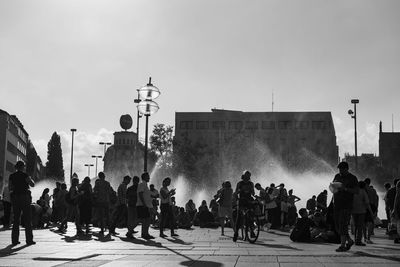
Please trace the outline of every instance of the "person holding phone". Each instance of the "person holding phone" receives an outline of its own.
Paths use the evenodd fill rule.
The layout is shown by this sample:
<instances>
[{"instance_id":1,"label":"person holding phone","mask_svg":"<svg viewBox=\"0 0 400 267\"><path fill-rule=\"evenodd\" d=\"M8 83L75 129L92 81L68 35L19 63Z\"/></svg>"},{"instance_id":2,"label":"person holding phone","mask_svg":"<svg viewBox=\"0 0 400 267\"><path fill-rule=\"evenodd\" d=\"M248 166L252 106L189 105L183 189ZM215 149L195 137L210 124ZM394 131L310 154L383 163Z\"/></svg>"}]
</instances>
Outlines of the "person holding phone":
<instances>
[{"instance_id":1,"label":"person holding phone","mask_svg":"<svg viewBox=\"0 0 400 267\"><path fill-rule=\"evenodd\" d=\"M160 218L160 237L164 238L167 237L163 232L165 226L169 227L171 231L171 237L178 236L174 231L175 224L174 221L174 217L172 207L172 202L171 197L176 194L176 189L173 189L169 190L168 187L171 183L171 178L167 177L163 180L162 185L163 185L161 189L160 190L160 197L161 203L160 207L161 211Z\"/></svg>"}]
</instances>

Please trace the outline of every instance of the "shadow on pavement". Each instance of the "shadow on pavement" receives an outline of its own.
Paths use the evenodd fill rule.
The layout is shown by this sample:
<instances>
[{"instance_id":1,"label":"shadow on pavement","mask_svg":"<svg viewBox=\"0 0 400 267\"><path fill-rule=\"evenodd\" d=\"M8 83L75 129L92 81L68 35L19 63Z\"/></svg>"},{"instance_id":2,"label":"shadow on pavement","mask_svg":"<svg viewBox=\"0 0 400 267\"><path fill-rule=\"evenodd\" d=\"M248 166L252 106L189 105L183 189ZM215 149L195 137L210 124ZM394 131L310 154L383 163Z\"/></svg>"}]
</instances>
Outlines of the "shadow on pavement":
<instances>
[{"instance_id":1,"label":"shadow on pavement","mask_svg":"<svg viewBox=\"0 0 400 267\"><path fill-rule=\"evenodd\" d=\"M97 233L92 233L92 236L96 237L98 239L93 239L93 240L101 242L107 242L114 241L115 239L114 240L110 234L105 235Z\"/></svg>"},{"instance_id":2,"label":"shadow on pavement","mask_svg":"<svg viewBox=\"0 0 400 267\"><path fill-rule=\"evenodd\" d=\"M301 249L299 249L291 246L275 244L265 244L257 243L257 242L253 244L255 245L271 248L287 249L299 251L304 251Z\"/></svg>"},{"instance_id":3,"label":"shadow on pavement","mask_svg":"<svg viewBox=\"0 0 400 267\"><path fill-rule=\"evenodd\" d=\"M400 257L396 257L390 256L380 255L372 254L360 251L354 252L355 255L360 256L375 258L384 259L394 261L400 262Z\"/></svg>"},{"instance_id":4,"label":"shadow on pavement","mask_svg":"<svg viewBox=\"0 0 400 267\"><path fill-rule=\"evenodd\" d=\"M209 261L194 260L192 261L188 261L180 262L180 265L187 266L200 266L215 267L219 267L224 265L222 263Z\"/></svg>"},{"instance_id":5,"label":"shadow on pavement","mask_svg":"<svg viewBox=\"0 0 400 267\"><path fill-rule=\"evenodd\" d=\"M17 248L12 248L15 246L10 244L6 247L0 250L0 258L3 257L9 256L14 254L19 251L27 247L28 247L28 245L24 245Z\"/></svg>"}]
</instances>

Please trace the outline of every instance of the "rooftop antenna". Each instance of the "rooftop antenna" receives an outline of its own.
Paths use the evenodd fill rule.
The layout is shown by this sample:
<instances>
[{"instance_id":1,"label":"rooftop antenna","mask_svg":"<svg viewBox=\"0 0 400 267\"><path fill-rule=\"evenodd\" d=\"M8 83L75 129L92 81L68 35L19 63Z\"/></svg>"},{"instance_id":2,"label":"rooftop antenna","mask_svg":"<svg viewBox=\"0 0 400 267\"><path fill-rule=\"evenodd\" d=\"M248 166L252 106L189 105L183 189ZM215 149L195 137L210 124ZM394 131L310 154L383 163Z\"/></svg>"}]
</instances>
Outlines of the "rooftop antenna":
<instances>
[{"instance_id":1,"label":"rooftop antenna","mask_svg":"<svg viewBox=\"0 0 400 267\"><path fill-rule=\"evenodd\" d=\"M274 92L272 89L272 112L274 112Z\"/></svg>"}]
</instances>

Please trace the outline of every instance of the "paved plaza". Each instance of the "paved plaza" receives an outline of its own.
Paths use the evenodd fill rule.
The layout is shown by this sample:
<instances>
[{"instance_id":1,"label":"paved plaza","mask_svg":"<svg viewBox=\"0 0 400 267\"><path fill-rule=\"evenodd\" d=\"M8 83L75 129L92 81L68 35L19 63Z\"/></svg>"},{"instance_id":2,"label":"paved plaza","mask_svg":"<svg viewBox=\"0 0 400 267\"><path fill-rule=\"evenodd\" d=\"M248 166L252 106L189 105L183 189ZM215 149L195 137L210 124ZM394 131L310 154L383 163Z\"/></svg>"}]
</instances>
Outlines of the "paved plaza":
<instances>
[{"instance_id":1,"label":"paved plaza","mask_svg":"<svg viewBox=\"0 0 400 267\"><path fill-rule=\"evenodd\" d=\"M353 246L350 252L340 253L334 252L338 245L334 244L308 244L291 242L288 237L289 233L279 231L261 232L259 240L255 245L240 240L236 243L232 242L233 231L229 228L225 236L220 236L220 229L202 229L197 227L192 230L178 230L179 237L162 239L158 237L152 241L147 241L140 238L130 240L125 238L125 231L119 229L120 236L100 236L95 233L91 236L77 238L79 237L74 236L75 230L70 222L68 232L64 235L55 232L51 229L34 230L34 238L37 244L32 246L26 246L23 231L21 233L21 244L12 248L10 244L10 230L0 231L0 266L155 266L159 267L174 266L205 266L209 267L226 266L305 266L309 267L318 266L400 266L400 245L395 244L385 236L383 229L377 229L373 239L374 243L364 247ZM151 234L158 236L157 229L151 229Z\"/></svg>"}]
</instances>

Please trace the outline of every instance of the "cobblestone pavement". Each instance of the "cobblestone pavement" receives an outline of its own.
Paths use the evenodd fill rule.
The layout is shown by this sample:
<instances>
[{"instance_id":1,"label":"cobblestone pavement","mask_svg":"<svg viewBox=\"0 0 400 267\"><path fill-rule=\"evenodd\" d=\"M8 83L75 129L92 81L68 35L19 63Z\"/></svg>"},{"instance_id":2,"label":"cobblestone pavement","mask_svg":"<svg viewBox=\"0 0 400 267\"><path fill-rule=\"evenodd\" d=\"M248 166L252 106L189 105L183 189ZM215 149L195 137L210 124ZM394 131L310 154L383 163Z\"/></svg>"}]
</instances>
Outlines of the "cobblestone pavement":
<instances>
[{"instance_id":1,"label":"cobblestone pavement","mask_svg":"<svg viewBox=\"0 0 400 267\"><path fill-rule=\"evenodd\" d=\"M374 243L363 247L353 246L349 252L341 253L334 252L338 245L334 244L307 244L291 242L288 237L289 233L279 231L261 232L259 239L255 245L240 240L236 243L232 242L233 231L229 228L225 236L220 236L220 229L208 229L178 230L179 237L175 238L168 237L164 239L158 237L158 231L151 228L151 233L157 238L149 242L140 238L130 240L125 237L126 230L118 229L119 236L99 236L94 228L93 235L79 238L74 236L75 230L72 224L69 224L69 231L63 235L48 229L34 231L34 238L37 244L32 246L25 246L23 229L21 229L21 244L12 248L10 244L11 230L0 231L0 266L123 266L205 266L209 267L230 266L309 266L400 266L400 245L396 244L385 235L383 229L377 229L373 239Z\"/></svg>"}]
</instances>

